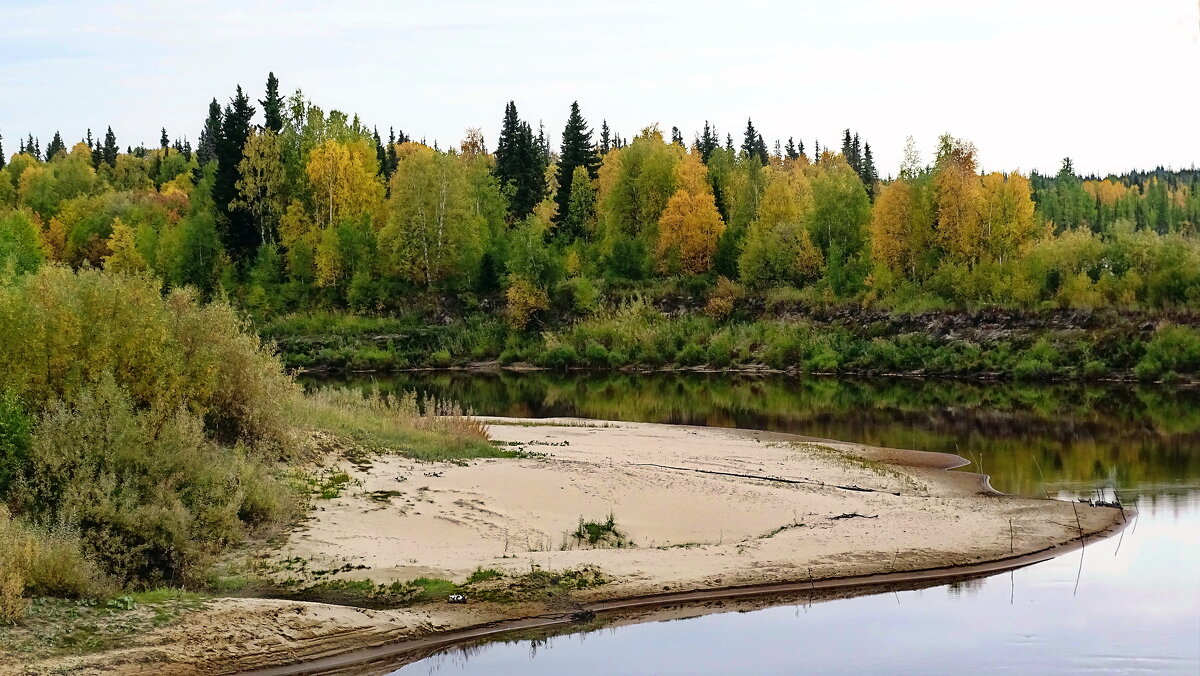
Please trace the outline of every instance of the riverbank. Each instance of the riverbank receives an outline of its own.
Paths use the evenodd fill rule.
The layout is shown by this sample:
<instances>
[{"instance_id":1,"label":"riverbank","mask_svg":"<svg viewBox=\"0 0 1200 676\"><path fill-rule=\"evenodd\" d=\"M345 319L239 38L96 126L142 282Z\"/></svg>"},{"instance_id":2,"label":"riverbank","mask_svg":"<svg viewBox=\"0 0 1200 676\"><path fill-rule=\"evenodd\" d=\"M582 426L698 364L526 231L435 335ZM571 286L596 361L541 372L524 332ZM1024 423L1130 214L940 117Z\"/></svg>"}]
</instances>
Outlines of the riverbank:
<instances>
[{"instance_id":1,"label":"riverbank","mask_svg":"<svg viewBox=\"0 0 1200 676\"><path fill-rule=\"evenodd\" d=\"M790 309L754 317L711 317L699 312L663 311L643 301L528 331L512 329L493 316L472 316L430 323L418 317L367 317L333 313L284 317L258 327L262 336L276 345L285 363L293 369L327 371L395 371L413 368L447 368L492 363L503 367L608 370L650 370L695 369L726 372L769 372L952 378L978 380L1196 382L1200 372L1200 323L1194 315L1122 311L1013 310L941 311L909 314L854 308Z\"/></svg>"},{"instance_id":2,"label":"riverbank","mask_svg":"<svg viewBox=\"0 0 1200 676\"><path fill-rule=\"evenodd\" d=\"M98 655L30 667L159 674L231 672L311 659L361 647L534 615L567 615L603 601L794 582L826 585L825 580L984 563L1041 551L1109 531L1124 521L1119 509L997 495L980 475L944 471L962 461L950 455L875 448L760 432L629 423L491 419L492 439L525 457L431 464L390 456L340 464L347 478L339 496L321 502L309 521L275 554L277 582L326 593L410 582L416 579L476 580L463 606L437 599L396 610L353 608L283 600L224 599L183 617L173 626L132 637L126 647ZM521 593L539 571L558 576L558 582L535 593ZM358 605L386 604L386 598L363 597Z\"/></svg>"}]
</instances>

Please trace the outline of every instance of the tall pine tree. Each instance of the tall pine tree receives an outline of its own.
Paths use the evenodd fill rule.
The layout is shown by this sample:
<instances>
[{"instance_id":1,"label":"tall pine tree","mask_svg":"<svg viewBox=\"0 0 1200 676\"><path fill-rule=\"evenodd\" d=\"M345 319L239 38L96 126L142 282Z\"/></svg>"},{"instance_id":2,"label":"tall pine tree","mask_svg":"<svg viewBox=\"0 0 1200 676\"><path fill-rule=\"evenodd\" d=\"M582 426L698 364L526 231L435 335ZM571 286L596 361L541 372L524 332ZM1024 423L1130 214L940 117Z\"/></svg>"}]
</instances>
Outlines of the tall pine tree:
<instances>
[{"instance_id":1,"label":"tall pine tree","mask_svg":"<svg viewBox=\"0 0 1200 676\"><path fill-rule=\"evenodd\" d=\"M160 149L166 150L170 145L170 141L164 126L161 130L160 143Z\"/></svg>"},{"instance_id":2,"label":"tall pine tree","mask_svg":"<svg viewBox=\"0 0 1200 676\"><path fill-rule=\"evenodd\" d=\"M874 162L870 145L867 142L864 146L864 151L862 161L863 170L861 176L869 196L874 200L876 187L879 177Z\"/></svg>"},{"instance_id":3,"label":"tall pine tree","mask_svg":"<svg viewBox=\"0 0 1200 676\"><path fill-rule=\"evenodd\" d=\"M101 161L115 168L117 157L119 153L119 148L116 142L116 137L110 125L107 129L101 153Z\"/></svg>"},{"instance_id":4,"label":"tall pine tree","mask_svg":"<svg viewBox=\"0 0 1200 676\"><path fill-rule=\"evenodd\" d=\"M605 118L602 122L600 141L600 152L601 156L607 154L610 150L612 146L612 140L609 127Z\"/></svg>"},{"instance_id":5,"label":"tall pine tree","mask_svg":"<svg viewBox=\"0 0 1200 676\"><path fill-rule=\"evenodd\" d=\"M59 152L66 153L66 148L59 132L56 130L55 134L47 148L46 153L46 157L47 161L52 160Z\"/></svg>"},{"instance_id":6,"label":"tall pine tree","mask_svg":"<svg viewBox=\"0 0 1200 676\"><path fill-rule=\"evenodd\" d=\"M557 175L558 183L558 191L555 199L557 206L556 222L561 223L566 217L569 205L572 179L576 167L584 167L592 181L597 177L598 161L591 137L592 133L581 113L577 101L572 103L568 120L564 129L559 158Z\"/></svg>"},{"instance_id":7,"label":"tall pine tree","mask_svg":"<svg viewBox=\"0 0 1200 676\"><path fill-rule=\"evenodd\" d=\"M543 198L546 190L545 179L545 162L542 142L534 136L530 125L520 119L514 102L510 101L506 106L501 132L497 144L493 174L510 195L509 208L510 217L515 221L525 218Z\"/></svg>"},{"instance_id":8,"label":"tall pine tree","mask_svg":"<svg viewBox=\"0 0 1200 676\"><path fill-rule=\"evenodd\" d=\"M197 149L197 159L201 166L217 159L217 148L221 139L222 111L217 99L213 98L209 105L208 116L200 133Z\"/></svg>"},{"instance_id":9,"label":"tall pine tree","mask_svg":"<svg viewBox=\"0 0 1200 676\"><path fill-rule=\"evenodd\" d=\"M713 151L720 147L720 140L715 127L711 127L708 121L706 120L697 144L703 162L707 163Z\"/></svg>"},{"instance_id":10,"label":"tall pine tree","mask_svg":"<svg viewBox=\"0 0 1200 676\"><path fill-rule=\"evenodd\" d=\"M266 98L258 102L263 106L264 118L264 128L269 129L274 132L278 133L282 130L284 122L283 117L284 98L279 94L279 83L274 73L270 71L266 85Z\"/></svg>"},{"instance_id":11,"label":"tall pine tree","mask_svg":"<svg viewBox=\"0 0 1200 676\"><path fill-rule=\"evenodd\" d=\"M751 119L748 118L746 131L741 149L747 158L752 157L757 157L762 165L766 165L769 161L768 152L764 141L760 133L756 131Z\"/></svg>"},{"instance_id":12,"label":"tall pine tree","mask_svg":"<svg viewBox=\"0 0 1200 676\"><path fill-rule=\"evenodd\" d=\"M7 159L3 150L3 143L2 145L3 136L0 132L0 170L4 169L7 163Z\"/></svg>"},{"instance_id":13,"label":"tall pine tree","mask_svg":"<svg viewBox=\"0 0 1200 676\"><path fill-rule=\"evenodd\" d=\"M255 108L250 106L248 98L238 86L234 97L225 109L221 124L220 141L217 145L217 170L213 190L213 199L219 211L224 217L226 249L236 261L244 261L251 258L260 242L260 231L255 225L251 216L246 210L231 208L230 203L238 197L236 184L241 178L240 164L243 157L243 149L250 133L251 121L255 113Z\"/></svg>"}]
</instances>

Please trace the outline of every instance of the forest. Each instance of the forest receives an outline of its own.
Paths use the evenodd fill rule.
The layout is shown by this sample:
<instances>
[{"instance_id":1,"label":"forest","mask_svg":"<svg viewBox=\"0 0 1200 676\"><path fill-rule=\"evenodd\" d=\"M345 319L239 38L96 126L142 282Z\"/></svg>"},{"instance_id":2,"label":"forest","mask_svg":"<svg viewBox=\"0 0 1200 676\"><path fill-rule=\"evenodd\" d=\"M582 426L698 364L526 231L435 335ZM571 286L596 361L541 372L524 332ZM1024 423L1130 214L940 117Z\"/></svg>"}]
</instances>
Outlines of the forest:
<instances>
[{"instance_id":1,"label":"forest","mask_svg":"<svg viewBox=\"0 0 1200 676\"><path fill-rule=\"evenodd\" d=\"M627 137L602 122L597 133L573 103L557 148L509 102L493 147L477 128L467 129L458 147L430 146L391 126L384 135L355 116L318 107L299 90L285 97L273 73L257 102L239 86L225 105L213 98L195 146L162 130L158 147L120 147L112 128L69 145L57 131L48 145L28 134L10 159L0 150L0 266L10 278L51 264L154 276L166 290L193 286L202 298L226 297L272 339L294 338L298 326L323 325L328 332L404 327L387 346L351 347L349 357L318 347L289 360L293 366L392 367L497 358L540 360L567 334L643 303L668 324L684 315L712 325L708 333L771 315L770 308L857 308L896 313L987 308L1021 311L1100 310L1188 316L1200 303L1200 173L1193 168L1079 177L1067 158L1056 175L980 172L977 149L967 140L944 134L926 158L910 137L896 175L880 176L869 143L847 129L837 146L791 137L769 144L750 119L736 137L707 123L687 141L682 130L651 125ZM397 359L395 342L430 324L474 335L472 342L440 337L424 357ZM708 354L682 359L673 348L658 363L702 363ZM611 344L598 343L608 357L591 361L617 365ZM743 361L761 361L762 348L751 345ZM630 363L652 363L625 352L619 356ZM1012 373L1019 358L995 368ZM588 362L568 354L563 364ZM1132 369L1141 353L1125 358Z\"/></svg>"}]
</instances>

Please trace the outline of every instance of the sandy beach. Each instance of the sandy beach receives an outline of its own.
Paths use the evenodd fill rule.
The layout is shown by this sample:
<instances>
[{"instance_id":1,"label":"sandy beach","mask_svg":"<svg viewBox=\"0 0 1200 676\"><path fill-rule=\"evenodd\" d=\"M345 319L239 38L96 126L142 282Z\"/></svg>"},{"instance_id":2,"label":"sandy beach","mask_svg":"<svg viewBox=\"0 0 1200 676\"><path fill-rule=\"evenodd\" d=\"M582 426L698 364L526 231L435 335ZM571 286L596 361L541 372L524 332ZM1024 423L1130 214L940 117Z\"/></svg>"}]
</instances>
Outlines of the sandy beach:
<instances>
[{"instance_id":1,"label":"sandy beach","mask_svg":"<svg viewBox=\"0 0 1200 676\"><path fill-rule=\"evenodd\" d=\"M33 672L52 666L82 673L232 673L299 662L375 645L552 612L567 613L617 600L761 585L832 581L852 587L854 577L966 566L1055 550L1083 537L1099 537L1119 527L1127 516L1115 508L1000 495L978 474L944 471L963 463L958 457L740 430L578 420L489 419L491 438L526 457L429 464L394 456L372 457L369 467L339 462L352 479L338 497L318 501L308 521L271 555L277 561L303 561L275 574L279 578L337 570L311 578L403 582L423 577L462 582L479 569L502 572L495 586L534 571L586 570L605 582L543 600L434 602L401 609L369 609L285 600L221 599L167 627L134 637L124 649L47 664L0 669L0 673ZM591 543L580 523L611 524Z\"/></svg>"}]
</instances>

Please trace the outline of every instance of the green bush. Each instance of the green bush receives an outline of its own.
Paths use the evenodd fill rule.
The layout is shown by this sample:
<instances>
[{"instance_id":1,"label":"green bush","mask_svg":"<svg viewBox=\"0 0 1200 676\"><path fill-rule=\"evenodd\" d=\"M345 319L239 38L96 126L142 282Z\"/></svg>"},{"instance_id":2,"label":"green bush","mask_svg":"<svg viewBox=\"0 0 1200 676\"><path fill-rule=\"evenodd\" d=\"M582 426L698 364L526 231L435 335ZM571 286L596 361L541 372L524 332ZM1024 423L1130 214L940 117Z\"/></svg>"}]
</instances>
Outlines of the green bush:
<instances>
[{"instance_id":1,"label":"green bush","mask_svg":"<svg viewBox=\"0 0 1200 676\"><path fill-rule=\"evenodd\" d=\"M200 417L186 411L135 410L133 401L111 376L77 392L72 400L52 402L36 423L29 453L8 496L8 502L38 523L66 525L78 531L83 551L124 584L149 585L195 581L197 573L226 546L244 540L250 529L289 517L294 503L290 489L276 481L260 457L244 445L222 446L207 438Z\"/></svg>"},{"instance_id":2,"label":"green bush","mask_svg":"<svg viewBox=\"0 0 1200 676\"><path fill-rule=\"evenodd\" d=\"M223 440L285 444L290 435L282 413L288 399L299 392L277 359L269 353L228 304L200 304L192 291L185 289L162 295L158 281L148 278L47 266L0 289L0 389L15 393L34 410L57 400L72 400L82 389L95 386L103 377L110 377L128 393L134 405L168 414L182 408L202 417L208 431Z\"/></svg>"},{"instance_id":3,"label":"green bush","mask_svg":"<svg viewBox=\"0 0 1200 676\"><path fill-rule=\"evenodd\" d=\"M584 359L590 366L597 367L607 367L609 364L610 354L607 348L598 343L591 342L584 351Z\"/></svg>"},{"instance_id":4,"label":"green bush","mask_svg":"<svg viewBox=\"0 0 1200 676\"><path fill-rule=\"evenodd\" d=\"M538 362L540 365L557 370L565 370L578 362L578 356L574 347L568 344L563 344L548 349L540 355Z\"/></svg>"},{"instance_id":5,"label":"green bush","mask_svg":"<svg viewBox=\"0 0 1200 676\"><path fill-rule=\"evenodd\" d=\"M677 354L676 361L680 364L686 366L696 366L704 363L707 355L706 350L700 346L694 343L689 343Z\"/></svg>"}]
</instances>

